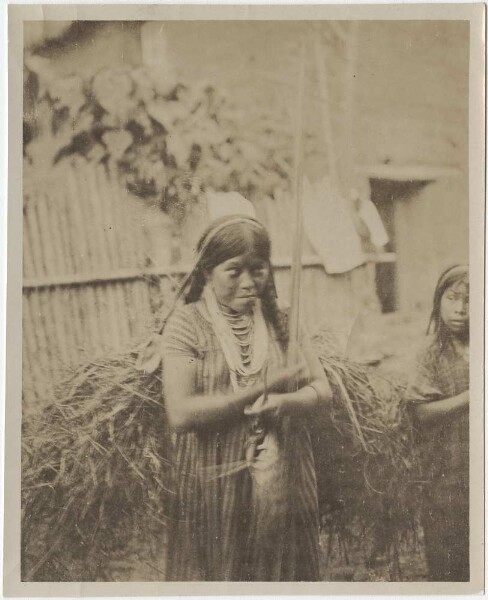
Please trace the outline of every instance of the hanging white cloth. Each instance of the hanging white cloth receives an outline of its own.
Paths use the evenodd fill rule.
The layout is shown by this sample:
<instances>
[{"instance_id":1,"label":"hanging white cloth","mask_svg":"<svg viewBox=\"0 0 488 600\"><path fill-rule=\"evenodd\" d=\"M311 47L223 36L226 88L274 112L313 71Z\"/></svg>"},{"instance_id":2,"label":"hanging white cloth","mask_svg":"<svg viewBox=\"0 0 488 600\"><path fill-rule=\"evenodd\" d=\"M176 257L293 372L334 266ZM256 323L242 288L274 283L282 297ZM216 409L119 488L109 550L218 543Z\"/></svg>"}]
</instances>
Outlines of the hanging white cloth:
<instances>
[{"instance_id":1,"label":"hanging white cloth","mask_svg":"<svg viewBox=\"0 0 488 600\"><path fill-rule=\"evenodd\" d=\"M367 227L369 231L371 241L376 248L381 248L387 244L389 240L389 238L377 209L373 202L366 198L361 198L359 205L358 214Z\"/></svg>"},{"instance_id":2,"label":"hanging white cloth","mask_svg":"<svg viewBox=\"0 0 488 600\"><path fill-rule=\"evenodd\" d=\"M352 219L343 201L325 178L313 184L306 178L303 185L304 201L304 232L321 260L327 273L332 274L345 273L364 263L366 258L362 250L361 239L357 232Z\"/></svg>"}]
</instances>

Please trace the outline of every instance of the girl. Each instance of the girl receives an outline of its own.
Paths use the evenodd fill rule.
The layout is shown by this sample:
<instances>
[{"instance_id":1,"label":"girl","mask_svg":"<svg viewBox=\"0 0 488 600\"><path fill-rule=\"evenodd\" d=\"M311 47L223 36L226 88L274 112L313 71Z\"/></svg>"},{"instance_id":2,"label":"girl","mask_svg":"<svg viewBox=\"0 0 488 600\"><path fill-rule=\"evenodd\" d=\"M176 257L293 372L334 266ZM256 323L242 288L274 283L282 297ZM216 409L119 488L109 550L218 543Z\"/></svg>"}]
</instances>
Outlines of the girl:
<instances>
[{"instance_id":1,"label":"girl","mask_svg":"<svg viewBox=\"0 0 488 600\"><path fill-rule=\"evenodd\" d=\"M176 495L169 525L167 576L169 580L260 581L318 580L319 576L318 559L318 515L315 471L306 417L330 400L331 392L322 368L306 342L302 340L303 366L283 369L287 343L284 325L277 306L270 262L270 240L263 226L253 218L232 216L221 219L209 228L199 242L197 263L186 285L183 305L176 308L166 323L162 343L165 405L174 433Z\"/></svg>"},{"instance_id":2,"label":"girl","mask_svg":"<svg viewBox=\"0 0 488 600\"><path fill-rule=\"evenodd\" d=\"M414 409L414 416L418 425L425 484L422 512L422 521L430 581L469 581L469 440L468 436L469 384L469 285L468 266L458 265L445 271L440 277L435 290L432 311L428 331L434 334L417 358L416 367L410 383L408 397Z\"/></svg>"}]
</instances>

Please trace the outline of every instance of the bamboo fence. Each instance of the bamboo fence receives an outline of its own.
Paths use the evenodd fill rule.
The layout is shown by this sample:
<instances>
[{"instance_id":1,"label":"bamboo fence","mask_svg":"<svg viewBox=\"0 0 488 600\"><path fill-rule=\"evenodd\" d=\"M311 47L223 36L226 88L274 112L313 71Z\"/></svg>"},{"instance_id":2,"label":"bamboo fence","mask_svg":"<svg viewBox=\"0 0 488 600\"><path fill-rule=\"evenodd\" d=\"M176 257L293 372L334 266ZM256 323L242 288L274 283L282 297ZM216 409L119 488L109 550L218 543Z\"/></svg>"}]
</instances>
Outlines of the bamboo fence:
<instances>
[{"instance_id":1,"label":"bamboo fence","mask_svg":"<svg viewBox=\"0 0 488 600\"><path fill-rule=\"evenodd\" d=\"M146 328L150 313L149 288L142 279L118 279L116 273L133 270L139 272L145 265L143 230L132 226L129 199L122 191L113 177L108 176L104 168L78 165L63 170L64 178L55 177L39 186L24 187L24 224L23 255L24 283L23 306L23 390L28 404L49 399L53 386L65 366L78 363L88 356L92 357L107 351L124 348Z\"/></svg>"},{"instance_id":2,"label":"bamboo fence","mask_svg":"<svg viewBox=\"0 0 488 600\"><path fill-rule=\"evenodd\" d=\"M201 206L195 206L190 212L184 226L179 231L164 221L165 217L159 210L150 208L129 194L114 175L102 167L79 162L64 167L43 181L24 181L23 294L23 382L24 410L35 410L50 400L55 385L66 368L97 356L130 348L154 326L154 316L171 297L179 279L190 267L195 244L204 224ZM325 319L331 322L344 324L358 311L367 295L371 296L374 276L368 264L344 275L327 276L321 263L305 239L302 284L302 305L306 322L313 327ZM273 245L273 259L278 295L285 305L289 301L292 233L291 200L285 193L273 198L267 196L255 202L258 218L268 227Z\"/></svg>"}]
</instances>

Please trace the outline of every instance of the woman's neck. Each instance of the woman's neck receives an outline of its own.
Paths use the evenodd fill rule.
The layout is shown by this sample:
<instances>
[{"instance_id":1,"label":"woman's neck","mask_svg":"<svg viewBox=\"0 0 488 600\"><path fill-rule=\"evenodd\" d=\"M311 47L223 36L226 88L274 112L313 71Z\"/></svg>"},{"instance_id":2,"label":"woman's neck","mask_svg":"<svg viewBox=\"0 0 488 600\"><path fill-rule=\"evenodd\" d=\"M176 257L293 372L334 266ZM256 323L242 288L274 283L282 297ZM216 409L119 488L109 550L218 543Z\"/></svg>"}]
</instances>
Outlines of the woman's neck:
<instances>
[{"instance_id":1,"label":"woman's neck","mask_svg":"<svg viewBox=\"0 0 488 600\"><path fill-rule=\"evenodd\" d=\"M235 318L244 317L248 317L252 315L252 310L245 311L241 312L234 309L224 304L217 300L217 303L221 313L227 316Z\"/></svg>"}]
</instances>

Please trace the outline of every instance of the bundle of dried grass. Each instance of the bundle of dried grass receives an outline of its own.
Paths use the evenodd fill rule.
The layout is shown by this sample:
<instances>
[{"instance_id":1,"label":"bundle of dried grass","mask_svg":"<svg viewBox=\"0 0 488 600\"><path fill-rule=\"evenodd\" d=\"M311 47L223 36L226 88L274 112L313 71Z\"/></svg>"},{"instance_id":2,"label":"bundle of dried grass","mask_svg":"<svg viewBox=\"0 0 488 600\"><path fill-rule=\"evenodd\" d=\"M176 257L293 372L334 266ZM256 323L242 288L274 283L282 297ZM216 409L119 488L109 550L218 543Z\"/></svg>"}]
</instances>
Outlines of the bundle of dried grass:
<instances>
[{"instance_id":1,"label":"bundle of dried grass","mask_svg":"<svg viewBox=\"0 0 488 600\"><path fill-rule=\"evenodd\" d=\"M148 540L152 536L162 537L171 478L169 440L162 400L162 387L159 373L149 376L135 369L135 357L129 354L108 360L97 360L70 374L59 387L54 401L42 413L24 418L22 442L22 563L24 580L90 580L111 579L111 563L114 558L123 556L137 537Z\"/></svg>"},{"instance_id":2,"label":"bundle of dried grass","mask_svg":"<svg viewBox=\"0 0 488 600\"><path fill-rule=\"evenodd\" d=\"M398 375L386 378L373 369L330 353L330 347L319 343L320 360L333 390L332 408L315 423L313 433L317 469L320 505L331 544L336 534L347 564L347 546L362 547L366 562L374 562L379 556L390 564L391 577L399 580L402 576L399 557L401 547L406 544L413 548L416 543L420 477L412 423L404 403L405 381Z\"/></svg>"},{"instance_id":3,"label":"bundle of dried grass","mask_svg":"<svg viewBox=\"0 0 488 600\"><path fill-rule=\"evenodd\" d=\"M135 355L125 355L111 360L95 361L71 374L59 388L53 403L37 417L26 416L24 420L22 466L22 506L23 580L112 580L114 560L138 538L143 548L153 538L162 539L171 487L171 449L162 400L161 378L158 374L147 375L135 369ZM415 530L416 494L412 493L416 465L411 430L401 405L402 385L382 378L362 367L334 354L326 343L319 347L321 361L334 392L332 410L316 422L313 432L321 506L328 525L345 544L359 534L366 534L371 541L372 549L397 552L399 544L407 532Z\"/></svg>"}]
</instances>

